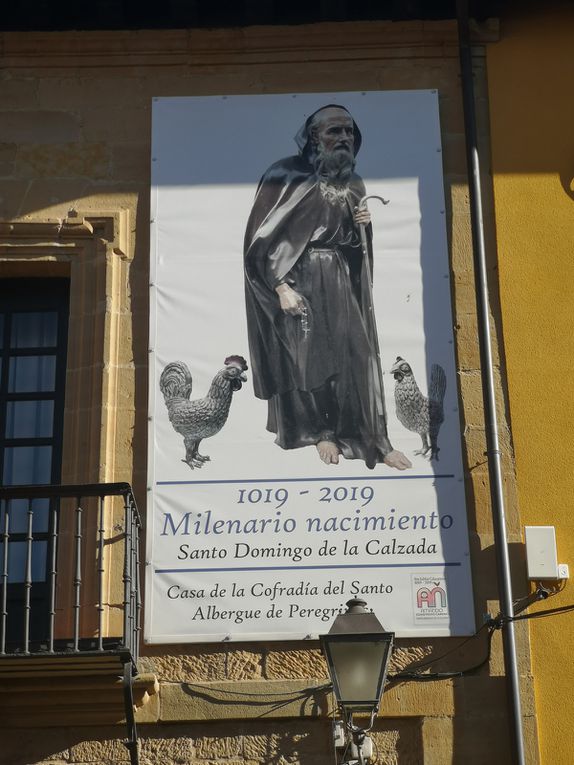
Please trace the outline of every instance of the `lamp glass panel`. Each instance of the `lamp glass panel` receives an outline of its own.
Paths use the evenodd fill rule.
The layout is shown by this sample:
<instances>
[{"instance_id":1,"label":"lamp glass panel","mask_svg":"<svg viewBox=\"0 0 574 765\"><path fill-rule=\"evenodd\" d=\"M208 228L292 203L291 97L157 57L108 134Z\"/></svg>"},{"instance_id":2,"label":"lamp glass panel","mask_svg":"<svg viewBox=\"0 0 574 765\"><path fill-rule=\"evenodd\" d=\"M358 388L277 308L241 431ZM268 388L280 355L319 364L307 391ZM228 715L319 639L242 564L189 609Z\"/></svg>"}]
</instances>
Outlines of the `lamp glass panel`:
<instances>
[{"instance_id":1,"label":"lamp glass panel","mask_svg":"<svg viewBox=\"0 0 574 765\"><path fill-rule=\"evenodd\" d=\"M367 641L347 642L331 641L329 647L333 664L337 677L337 681L342 702L364 701L371 700L375 703L379 702L378 689L380 676L385 664L389 646L388 642L378 641Z\"/></svg>"}]
</instances>

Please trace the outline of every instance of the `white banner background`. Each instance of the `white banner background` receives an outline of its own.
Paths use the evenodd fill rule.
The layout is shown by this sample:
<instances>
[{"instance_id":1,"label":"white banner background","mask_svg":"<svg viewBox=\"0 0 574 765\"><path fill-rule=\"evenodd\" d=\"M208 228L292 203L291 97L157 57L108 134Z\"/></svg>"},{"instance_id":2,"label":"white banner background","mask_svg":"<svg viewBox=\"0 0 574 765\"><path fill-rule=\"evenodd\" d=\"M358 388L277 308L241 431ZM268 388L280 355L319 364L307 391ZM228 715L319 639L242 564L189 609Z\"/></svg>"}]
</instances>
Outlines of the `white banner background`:
<instances>
[{"instance_id":1,"label":"white banner background","mask_svg":"<svg viewBox=\"0 0 574 765\"><path fill-rule=\"evenodd\" d=\"M146 641L157 642L307 638L326 631L348 598L362 594L386 628L401 636L468 634L475 631L454 360L437 92L413 91L154 99L152 149L152 221L151 232L149 496L147 534ZM322 464L313 447L286 451L274 444L274 435L266 431L267 404L254 398L251 379L234 395L227 423L219 434L202 442L200 452L212 458L200 471L185 464L183 438L173 430L159 387L159 377L167 362L185 361L193 376L192 400L203 397L227 355L240 354L249 360L243 282L243 237L259 179L270 164L297 151L292 139L308 115L327 103L342 104L350 111L364 136L356 167L369 193L391 200L387 207L371 202L374 254L374 300L383 363L388 429L392 444L412 458L413 468L402 473L379 464L372 472L360 461L341 460L338 466ZM395 381L389 371L397 355L407 359L425 396L431 364L440 364L446 371L445 419L439 434L440 462L413 455L420 446L420 436L405 429L396 419L393 395ZM255 530L267 519L265 534Z\"/></svg>"}]
</instances>

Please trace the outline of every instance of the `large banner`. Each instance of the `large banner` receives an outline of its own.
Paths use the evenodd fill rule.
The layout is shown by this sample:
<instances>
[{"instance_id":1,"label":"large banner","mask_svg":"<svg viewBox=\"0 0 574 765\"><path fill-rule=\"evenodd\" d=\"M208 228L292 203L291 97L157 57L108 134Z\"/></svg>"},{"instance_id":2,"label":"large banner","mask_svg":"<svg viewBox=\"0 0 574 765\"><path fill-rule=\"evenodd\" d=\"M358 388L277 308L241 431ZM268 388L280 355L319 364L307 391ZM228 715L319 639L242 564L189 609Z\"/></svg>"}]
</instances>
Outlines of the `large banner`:
<instances>
[{"instance_id":1,"label":"large banner","mask_svg":"<svg viewBox=\"0 0 574 765\"><path fill-rule=\"evenodd\" d=\"M347 600L362 597L386 627L401 636L464 635L475 630L457 402L437 91L235 96L153 99L150 337L149 483L145 638L149 642L304 639L326 632Z\"/></svg>"}]
</instances>

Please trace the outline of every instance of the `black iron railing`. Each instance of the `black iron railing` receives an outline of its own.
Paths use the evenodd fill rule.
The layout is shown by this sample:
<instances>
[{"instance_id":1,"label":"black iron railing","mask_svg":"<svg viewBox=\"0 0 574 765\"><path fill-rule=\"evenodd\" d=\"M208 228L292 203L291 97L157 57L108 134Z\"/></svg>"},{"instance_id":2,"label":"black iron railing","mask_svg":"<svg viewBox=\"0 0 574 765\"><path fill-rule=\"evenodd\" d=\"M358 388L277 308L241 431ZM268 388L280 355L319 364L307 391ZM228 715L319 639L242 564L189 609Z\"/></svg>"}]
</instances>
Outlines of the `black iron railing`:
<instances>
[{"instance_id":1,"label":"black iron railing","mask_svg":"<svg viewBox=\"0 0 574 765\"><path fill-rule=\"evenodd\" d=\"M66 655L116 653L128 653L134 666L137 660L140 631L141 602L139 540L141 521L131 487L128 483L55 486L17 486L0 488L0 663L3 656L23 656L37 654Z\"/></svg>"}]
</instances>

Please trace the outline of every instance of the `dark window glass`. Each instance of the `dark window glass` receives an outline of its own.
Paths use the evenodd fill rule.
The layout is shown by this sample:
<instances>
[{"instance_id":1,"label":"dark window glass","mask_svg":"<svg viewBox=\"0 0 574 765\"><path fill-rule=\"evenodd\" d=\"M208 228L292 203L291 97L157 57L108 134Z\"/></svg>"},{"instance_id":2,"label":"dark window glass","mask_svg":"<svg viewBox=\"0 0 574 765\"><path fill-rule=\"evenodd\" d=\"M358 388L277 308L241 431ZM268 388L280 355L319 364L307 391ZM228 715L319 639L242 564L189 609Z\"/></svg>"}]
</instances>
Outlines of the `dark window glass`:
<instances>
[{"instance_id":1,"label":"dark window glass","mask_svg":"<svg viewBox=\"0 0 574 765\"><path fill-rule=\"evenodd\" d=\"M26 542L22 541L16 541L10 543L8 547L8 575L9 583L14 584L21 583L26 580ZM47 541L35 541L31 546L31 569L32 581L36 582L40 582L45 579L48 545ZM3 561L3 543L0 543L0 561Z\"/></svg>"},{"instance_id":2,"label":"dark window glass","mask_svg":"<svg viewBox=\"0 0 574 765\"><path fill-rule=\"evenodd\" d=\"M3 482L5 486L20 485L48 484L51 482L52 446L29 446L5 447L4 454Z\"/></svg>"},{"instance_id":3,"label":"dark window glass","mask_svg":"<svg viewBox=\"0 0 574 765\"><path fill-rule=\"evenodd\" d=\"M68 310L68 282L60 279L36 280L0 280L0 401L0 484L4 486L49 484L60 483ZM0 533L4 531L8 519L9 540L7 550L9 585L7 595L8 639L17 639L21 632L27 563L29 557L32 582L32 630L37 638L45 634L48 615L47 565L52 556L52 516L49 499L33 500L19 499L10 501L8 511L5 503L0 503ZM32 522L32 542L26 541L30 517ZM3 563L4 550L0 538L0 567Z\"/></svg>"},{"instance_id":4,"label":"dark window glass","mask_svg":"<svg viewBox=\"0 0 574 765\"><path fill-rule=\"evenodd\" d=\"M55 390L56 367L56 355L44 355L40 356L12 356L9 361L8 393L24 393L51 392Z\"/></svg>"},{"instance_id":5,"label":"dark window glass","mask_svg":"<svg viewBox=\"0 0 574 765\"><path fill-rule=\"evenodd\" d=\"M28 438L48 438L52 436L53 430L54 400L42 400L40 401L7 401L6 434L7 439Z\"/></svg>"},{"instance_id":6,"label":"dark window glass","mask_svg":"<svg viewBox=\"0 0 574 765\"><path fill-rule=\"evenodd\" d=\"M50 504L48 499L35 499L30 503L27 499L10 500L9 515L9 530L11 534L25 534L27 531L28 519L27 521L28 510L31 505L32 512L32 528L33 532L47 532L49 527L49 508ZM5 502L0 502L0 533L4 530L5 516Z\"/></svg>"},{"instance_id":7,"label":"dark window glass","mask_svg":"<svg viewBox=\"0 0 574 765\"><path fill-rule=\"evenodd\" d=\"M40 312L13 313L11 329L11 348L19 348L54 347L57 343L58 314L52 311Z\"/></svg>"}]
</instances>

